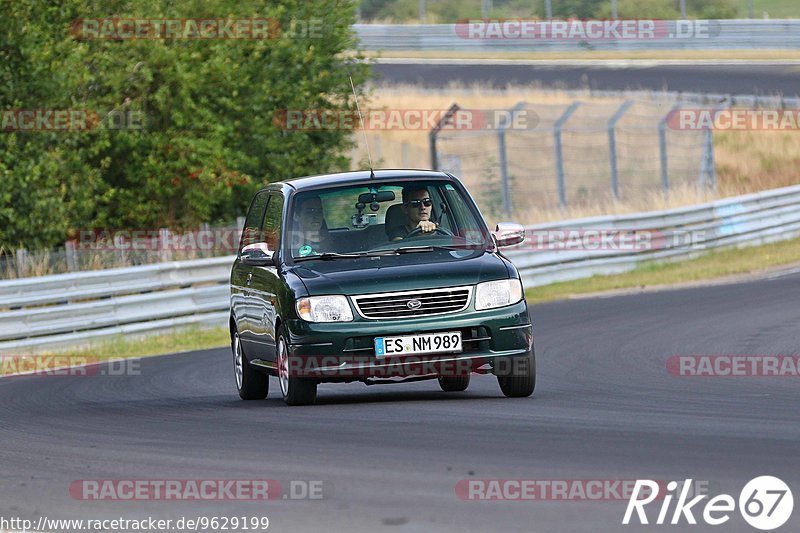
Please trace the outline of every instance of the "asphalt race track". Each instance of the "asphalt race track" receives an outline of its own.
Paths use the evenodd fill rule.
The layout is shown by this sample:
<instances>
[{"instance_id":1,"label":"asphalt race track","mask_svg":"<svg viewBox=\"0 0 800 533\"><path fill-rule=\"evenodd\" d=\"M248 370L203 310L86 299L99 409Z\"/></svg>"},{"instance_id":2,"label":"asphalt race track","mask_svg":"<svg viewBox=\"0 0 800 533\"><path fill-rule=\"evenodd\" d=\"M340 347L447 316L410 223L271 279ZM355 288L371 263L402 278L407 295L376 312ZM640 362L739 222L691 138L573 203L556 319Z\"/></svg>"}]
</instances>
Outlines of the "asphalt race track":
<instances>
[{"instance_id":1,"label":"asphalt race track","mask_svg":"<svg viewBox=\"0 0 800 533\"><path fill-rule=\"evenodd\" d=\"M674 354L797 354L800 343L800 274L790 274L755 282L546 304L532 308L538 351L539 381L533 398L504 399L493 376L477 376L466 393L441 393L435 381L383 386L321 385L317 406L287 408L278 397L276 380L267 401L242 402L235 393L230 353L222 349L142 360L140 375L112 376L15 377L0 379L1 464L0 516L67 518L219 516L269 516L271 531L472 531L581 532L632 531L754 531L735 510L725 526L621 526L627 501L463 501L456 496L456 483L466 479L610 480L655 479L708 481L713 494L738 494L748 479L768 474L780 477L800 496L800 470L797 459L800 431L798 377L684 377L668 374L665 361ZM210 479L322 480L326 498L315 501L86 501L70 497L70 482L83 479ZM795 514L780 531L800 531L800 512ZM650 507L650 521L656 518L658 507Z\"/></svg>"},{"instance_id":2,"label":"asphalt race track","mask_svg":"<svg viewBox=\"0 0 800 533\"><path fill-rule=\"evenodd\" d=\"M473 62L455 60L436 62L421 60L408 61L387 59L373 66L378 83L405 84L427 87L444 87L454 82L468 85L483 84L499 87L510 85L531 85L552 88L607 90L658 90L730 94L753 94L795 96L800 95L800 66L791 62L728 64L709 63L692 65L685 62L678 64L665 64L647 61L637 63L614 61L606 63L600 61L562 62L517 62L499 63L495 61Z\"/></svg>"}]
</instances>

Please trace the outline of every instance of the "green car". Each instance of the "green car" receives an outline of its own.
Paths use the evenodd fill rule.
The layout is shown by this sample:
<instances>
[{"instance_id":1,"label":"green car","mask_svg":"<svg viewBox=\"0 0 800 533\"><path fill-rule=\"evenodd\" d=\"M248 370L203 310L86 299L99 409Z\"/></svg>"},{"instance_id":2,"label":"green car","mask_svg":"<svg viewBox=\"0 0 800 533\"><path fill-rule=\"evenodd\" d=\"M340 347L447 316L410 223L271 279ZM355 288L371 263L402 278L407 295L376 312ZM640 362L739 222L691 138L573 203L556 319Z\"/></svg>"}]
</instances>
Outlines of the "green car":
<instances>
[{"instance_id":1,"label":"green car","mask_svg":"<svg viewBox=\"0 0 800 533\"><path fill-rule=\"evenodd\" d=\"M464 391L472 373L494 373L505 397L528 397L535 387L535 360L532 328L518 270L497 249L522 242L525 230L518 224L502 223L491 233L472 198L457 177L444 172L412 170L378 170L305 177L274 183L257 193L251 203L231 277L231 306L230 327L236 383L241 399L264 399L268 393L270 375L277 377L284 401L291 406L315 403L318 383L360 381L368 384L437 379L443 391Z\"/></svg>"}]
</instances>

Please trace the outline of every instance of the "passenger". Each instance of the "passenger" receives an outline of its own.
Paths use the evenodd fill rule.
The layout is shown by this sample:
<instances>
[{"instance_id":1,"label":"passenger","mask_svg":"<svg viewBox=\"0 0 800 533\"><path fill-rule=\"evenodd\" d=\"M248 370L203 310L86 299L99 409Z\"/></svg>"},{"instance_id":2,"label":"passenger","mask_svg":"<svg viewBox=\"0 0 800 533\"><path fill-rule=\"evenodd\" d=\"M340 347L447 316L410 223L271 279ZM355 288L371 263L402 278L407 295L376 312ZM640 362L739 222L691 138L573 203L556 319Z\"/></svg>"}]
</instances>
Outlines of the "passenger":
<instances>
[{"instance_id":1,"label":"passenger","mask_svg":"<svg viewBox=\"0 0 800 533\"><path fill-rule=\"evenodd\" d=\"M329 246L330 237L328 233L321 199L317 196L308 196L299 198L296 205L294 217L297 230L292 240L292 254L296 257L323 253Z\"/></svg>"}]
</instances>

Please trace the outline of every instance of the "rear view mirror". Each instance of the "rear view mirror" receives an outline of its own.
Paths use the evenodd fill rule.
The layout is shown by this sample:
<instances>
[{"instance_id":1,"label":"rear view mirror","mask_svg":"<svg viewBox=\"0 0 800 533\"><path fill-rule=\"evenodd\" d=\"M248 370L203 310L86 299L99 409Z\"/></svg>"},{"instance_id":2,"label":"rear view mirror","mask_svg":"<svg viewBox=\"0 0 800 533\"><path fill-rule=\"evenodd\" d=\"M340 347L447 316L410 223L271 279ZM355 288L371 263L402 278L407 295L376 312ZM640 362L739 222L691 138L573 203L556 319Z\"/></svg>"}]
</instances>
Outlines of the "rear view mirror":
<instances>
[{"instance_id":1,"label":"rear view mirror","mask_svg":"<svg viewBox=\"0 0 800 533\"><path fill-rule=\"evenodd\" d=\"M525 230L522 225L510 222L502 222L497 224L494 236L498 247L506 247L521 243L525 237Z\"/></svg>"},{"instance_id":2,"label":"rear view mirror","mask_svg":"<svg viewBox=\"0 0 800 533\"><path fill-rule=\"evenodd\" d=\"M258 242L246 246L242 249L240 257L243 264L253 266L270 266L274 264L274 252L271 250L266 242Z\"/></svg>"},{"instance_id":3,"label":"rear view mirror","mask_svg":"<svg viewBox=\"0 0 800 533\"><path fill-rule=\"evenodd\" d=\"M373 202L378 202L380 203L395 200L395 193L392 191L381 191L374 193L363 193L359 195L358 199L358 203L369 204Z\"/></svg>"}]
</instances>

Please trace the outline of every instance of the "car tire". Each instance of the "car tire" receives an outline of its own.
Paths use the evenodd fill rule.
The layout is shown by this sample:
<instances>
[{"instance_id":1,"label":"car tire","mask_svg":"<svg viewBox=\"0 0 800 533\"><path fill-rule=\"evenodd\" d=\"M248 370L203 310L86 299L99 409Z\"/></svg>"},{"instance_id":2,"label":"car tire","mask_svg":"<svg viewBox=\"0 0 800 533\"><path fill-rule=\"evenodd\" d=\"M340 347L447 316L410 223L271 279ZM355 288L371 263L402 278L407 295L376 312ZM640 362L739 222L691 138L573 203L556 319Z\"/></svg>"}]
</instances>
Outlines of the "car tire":
<instances>
[{"instance_id":1,"label":"car tire","mask_svg":"<svg viewBox=\"0 0 800 533\"><path fill-rule=\"evenodd\" d=\"M535 388L536 376L535 352L531 350L529 357L521 358L510 358L495 362L501 367L506 367L509 371L507 376L505 371L497 375L498 382L502 392L507 397L527 397L533 394Z\"/></svg>"},{"instance_id":2,"label":"car tire","mask_svg":"<svg viewBox=\"0 0 800 533\"><path fill-rule=\"evenodd\" d=\"M287 349L286 337L283 326L280 326L277 332L277 341L276 345L277 359L277 369L279 384L283 398L286 404L290 406L311 405L315 403L317 392L317 384L316 380L306 378L292 377L289 371L290 365L290 361Z\"/></svg>"},{"instance_id":3,"label":"car tire","mask_svg":"<svg viewBox=\"0 0 800 533\"><path fill-rule=\"evenodd\" d=\"M464 391L468 388L470 381L470 375L468 374L461 376L439 376L438 380L441 390L447 392L459 392Z\"/></svg>"},{"instance_id":4,"label":"car tire","mask_svg":"<svg viewBox=\"0 0 800 533\"><path fill-rule=\"evenodd\" d=\"M232 348L234 363L234 376L240 398L244 400L258 400L266 398L268 394L269 384L268 376L253 369L250 365L245 354L237 331L234 331L232 342Z\"/></svg>"}]
</instances>

